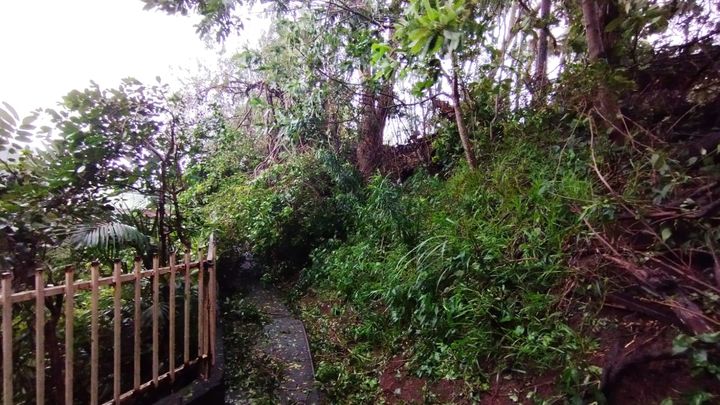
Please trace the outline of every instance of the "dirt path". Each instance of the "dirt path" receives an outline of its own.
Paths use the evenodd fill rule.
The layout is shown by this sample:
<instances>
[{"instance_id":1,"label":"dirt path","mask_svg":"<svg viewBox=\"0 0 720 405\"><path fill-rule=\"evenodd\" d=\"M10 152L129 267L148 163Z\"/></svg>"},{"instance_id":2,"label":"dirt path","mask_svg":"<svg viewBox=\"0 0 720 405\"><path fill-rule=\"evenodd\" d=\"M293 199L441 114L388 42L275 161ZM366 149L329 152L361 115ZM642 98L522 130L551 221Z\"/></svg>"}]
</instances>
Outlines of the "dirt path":
<instances>
[{"instance_id":1,"label":"dirt path","mask_svg":"<svg viewBox=\"0 0 720 405\"><path fill-rule=\"evenodd\" d=\"M258 284L250 287L246 298L271 320L264 328L264 337L259 344L264 352L283 366L283 372L282 379L276 393L282 404L315 404L319 403L317 392L314 388L314 370L305 330L303 323L291 314L281 300L276 290L269 288L264 288Z\"/></svg>"}]
</instances>

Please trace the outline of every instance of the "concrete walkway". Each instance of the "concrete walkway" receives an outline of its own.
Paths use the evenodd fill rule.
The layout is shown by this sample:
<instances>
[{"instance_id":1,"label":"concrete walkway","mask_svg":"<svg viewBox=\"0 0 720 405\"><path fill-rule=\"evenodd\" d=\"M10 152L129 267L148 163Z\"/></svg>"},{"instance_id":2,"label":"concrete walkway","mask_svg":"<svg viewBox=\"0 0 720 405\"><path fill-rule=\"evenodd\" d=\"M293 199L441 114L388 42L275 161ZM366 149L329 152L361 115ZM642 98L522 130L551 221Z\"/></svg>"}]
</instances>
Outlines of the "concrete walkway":
<instances>
[{"instance_id":1,"label":"concrete walkway","mask_svg":"<svg viewBox=\"0 0 720 405\"><path fill-rule=\"evenodd\" d=\"M254 284L248 289L247 300L258 308L258 310L270 318L270 322L264 327L264 337L259 344L263 352L283 366L283 375L276 393L282 404L319 404L318 395L314 387L314 368L305 330L303 323L291 314L281 300L278 292L271 288L265 288L258 284Z\"/></svg>"}]
</instances>

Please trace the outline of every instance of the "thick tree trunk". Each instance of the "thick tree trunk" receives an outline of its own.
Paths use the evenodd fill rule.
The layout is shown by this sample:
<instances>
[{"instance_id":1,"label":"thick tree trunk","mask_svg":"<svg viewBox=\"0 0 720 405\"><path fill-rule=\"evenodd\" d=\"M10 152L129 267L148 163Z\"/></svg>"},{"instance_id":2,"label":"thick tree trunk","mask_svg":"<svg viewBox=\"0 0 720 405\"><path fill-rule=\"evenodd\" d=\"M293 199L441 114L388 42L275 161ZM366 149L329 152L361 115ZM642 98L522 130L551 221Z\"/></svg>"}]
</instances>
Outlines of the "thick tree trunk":
<instances>
[{"instance_id":1,"label":"thick tree trunk","mask_svg":"<svg viewBox=\"0 0 720 405\"><path fill-rule=\"evenodd\" d=\"M362 176L366 179L373 175L376 170L382 167L383 143L384 131L388 115L393 104L394 94L394 77L387 78L379 91L373 89L371 80L372 74L370 67L366 65L362 71L364 83L361 99L362 116L360 128L360 140L356 151L357 165ZM399 0L392 0L387 9L388 15L399 16L401 9ZM388 24L386 29L387 38L393 38L394 30L394 24Z\"/></svg>"},{"instance_id":2,"label":"thick tree trunk","mask_svg":"<svg viewBox=\"0 0 720 405\"><path fill-rule=\"evenodd\" d=\"M367 81L361 98L362 110L362 117L360 129L360 138L356 153L358 168L363 177L366 179L373 175L376 170L381 167L382 161L382 157L383 135L386 122L393 99L392 93L393 89L392 82L388 81L381 89L379 94L372 90L368 81ZM365 78L369 81L369 76Z\"/></svg>"},{"instance_id":3,"label":"thick tree trunk","mask_svg":"<svg viewBox=\"0 0 720 405\"><path fill-rule=\"evenodd\" d=\"M596 0L582 0L583 24L584 24L589 57L592 62L594 62L605 58L605 49L602 37L603 28L601 25L598 14Z\"/></svg>"},{"instance_id":4,"label":"thick tree trunk","mask_svg":"<svg viewBox=\"0 0 720 405\"><path fill-rule=\"evenodd\" d=\"M472 171L477 169L477 162L471 142L464 121L462 114L460 101L459 90L458 75L457 71L458 69L457 62L453 59L452 88L453 105L457 127L468 165Z\"/></svg>"},{"instance_id":5,"label":"thick tree trunk","mask_svg":"<svg viewBox=\"0 0 720 405\"><path fill-rule=\"evenodd\" d=\"M359 130L359 141L356 152L358 169L364 178L369 178L377 168L378 150L381 144L381 140L378 140L378 133L375 112L375 98L369 84L365 84L360 102L361 104L361 120Z\"/></svg>"},{"instance_id":6,"label":"thick tree trunk","mask_svg":"<svg viewBox=\"0 0 720 405\"><path fill-rule=\"evenodd\" d=\"M593 63L609 62L608 55L613 44L609 41L611 37L604 34L608 16L616 14L614 5L611 0L582 0L583 23L585 27L589 61ZM623 143L625 139L617 98L604 81L598 81L595 98L595 110L605 127L610 129L610 137L616 143Z\"/></svg>"}]
</instances>

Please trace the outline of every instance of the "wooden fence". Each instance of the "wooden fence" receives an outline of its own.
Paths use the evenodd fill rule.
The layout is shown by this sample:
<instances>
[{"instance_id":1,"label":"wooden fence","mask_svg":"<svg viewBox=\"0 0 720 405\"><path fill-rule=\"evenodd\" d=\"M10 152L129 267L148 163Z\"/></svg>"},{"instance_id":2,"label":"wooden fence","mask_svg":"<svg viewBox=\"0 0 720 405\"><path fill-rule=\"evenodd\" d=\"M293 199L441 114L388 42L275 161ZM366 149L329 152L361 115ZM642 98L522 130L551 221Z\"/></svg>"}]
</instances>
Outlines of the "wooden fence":
<instances>
[{"instance_id":1,"label":"wooden fence","mask_svg":"<svg viewBox=\"0 0 720 405\"><path fill-rule=\"evenodd\" d=\"M90 266L91 280L74 280L74 268L68 268L65 273L65 285L46 286L42 270L35 273L35 289L19 292L12 292L12 273L2 273L0 303L2 307L2 345L3 405L13 404L13 304L35 300L35 403L45 404L45 349L44 334L46 297L64 295L65 325L65 404L73 404L74 371L74 298L77 291L90 290L91 345L90 354L90 404L95 405L99 400L99 302L100 290L105 286L113 289L113 399L107 402L117 404L166 383L174 383L177 374L193 367L200 371L199 377L206 379L215 361L216 315L217 285L215 263L215 243L211 237L206 259L201 250L196 261L191 261L190 252L185 252L182 263L178 263L175 254L171 254L168 267L160 267L158 256L153 257L152 269L144 270L140 259L135 259L133 273L123 274L120 260L114 263L112 277L100 277L100 265L96 261ZM133 346L133 389L121 392L121 369L122 287L125 283L134 285ZM152 278L152 379L141 382L141 282L143 278ZM159 331L160 281L163 277L167 279L168 295L169 336L166 348L167 372L160 376L160 335ZM176 348L176 280L178 276L182 276L184 297L183 312L183 348ZM194 282L197 289L197 353L191 353L191 291ZM175 364L179 349L182 350L183 364Z\"/></svg>"}]
</instances>

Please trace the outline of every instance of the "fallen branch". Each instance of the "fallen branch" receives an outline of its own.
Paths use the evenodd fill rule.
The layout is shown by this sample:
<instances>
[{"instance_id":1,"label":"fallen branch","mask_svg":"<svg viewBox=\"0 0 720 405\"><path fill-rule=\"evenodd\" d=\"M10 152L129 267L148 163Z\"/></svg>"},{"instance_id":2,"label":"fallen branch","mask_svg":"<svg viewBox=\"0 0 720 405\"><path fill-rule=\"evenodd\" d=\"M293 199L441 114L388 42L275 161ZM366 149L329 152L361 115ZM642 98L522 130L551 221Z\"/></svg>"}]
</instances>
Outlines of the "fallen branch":
<instances>
[{"instance_id":1,"label":"fallen branch","mask_svg":"<svg viewBox=\"0 0 720 405\"><path fill-rule=\"evenodd\" d=\"M706 234L706 242L710 248L710 251L712 255L714 264L713 269L714 267L714 275L715 281L720 289L720 259L717 254L714 243L713 244L712 239L709 234Z\"/></svg>"},{"instance_id":2,"label":"fallen branch","mask_svg":"<svg viewBox=\"0 0 720 405\"><path fill-rule=\"evenodd\" d=\"M625 270L631 275L648 291L662 299L658 303L669 307L688 330L695 334L699 334L711 332L714 330L708 323L720 326L719 322L703 314L699 307L680 291L675 291L673 295L667 293L658 288L660 283L651 281L650 271L639 266L623 258L619 253L608 241L595 231L586 219L583 219L598 240L606 246L615 255L603 254L603 257L612 262L619 267Z\"/></svg>"}]
</instances>

